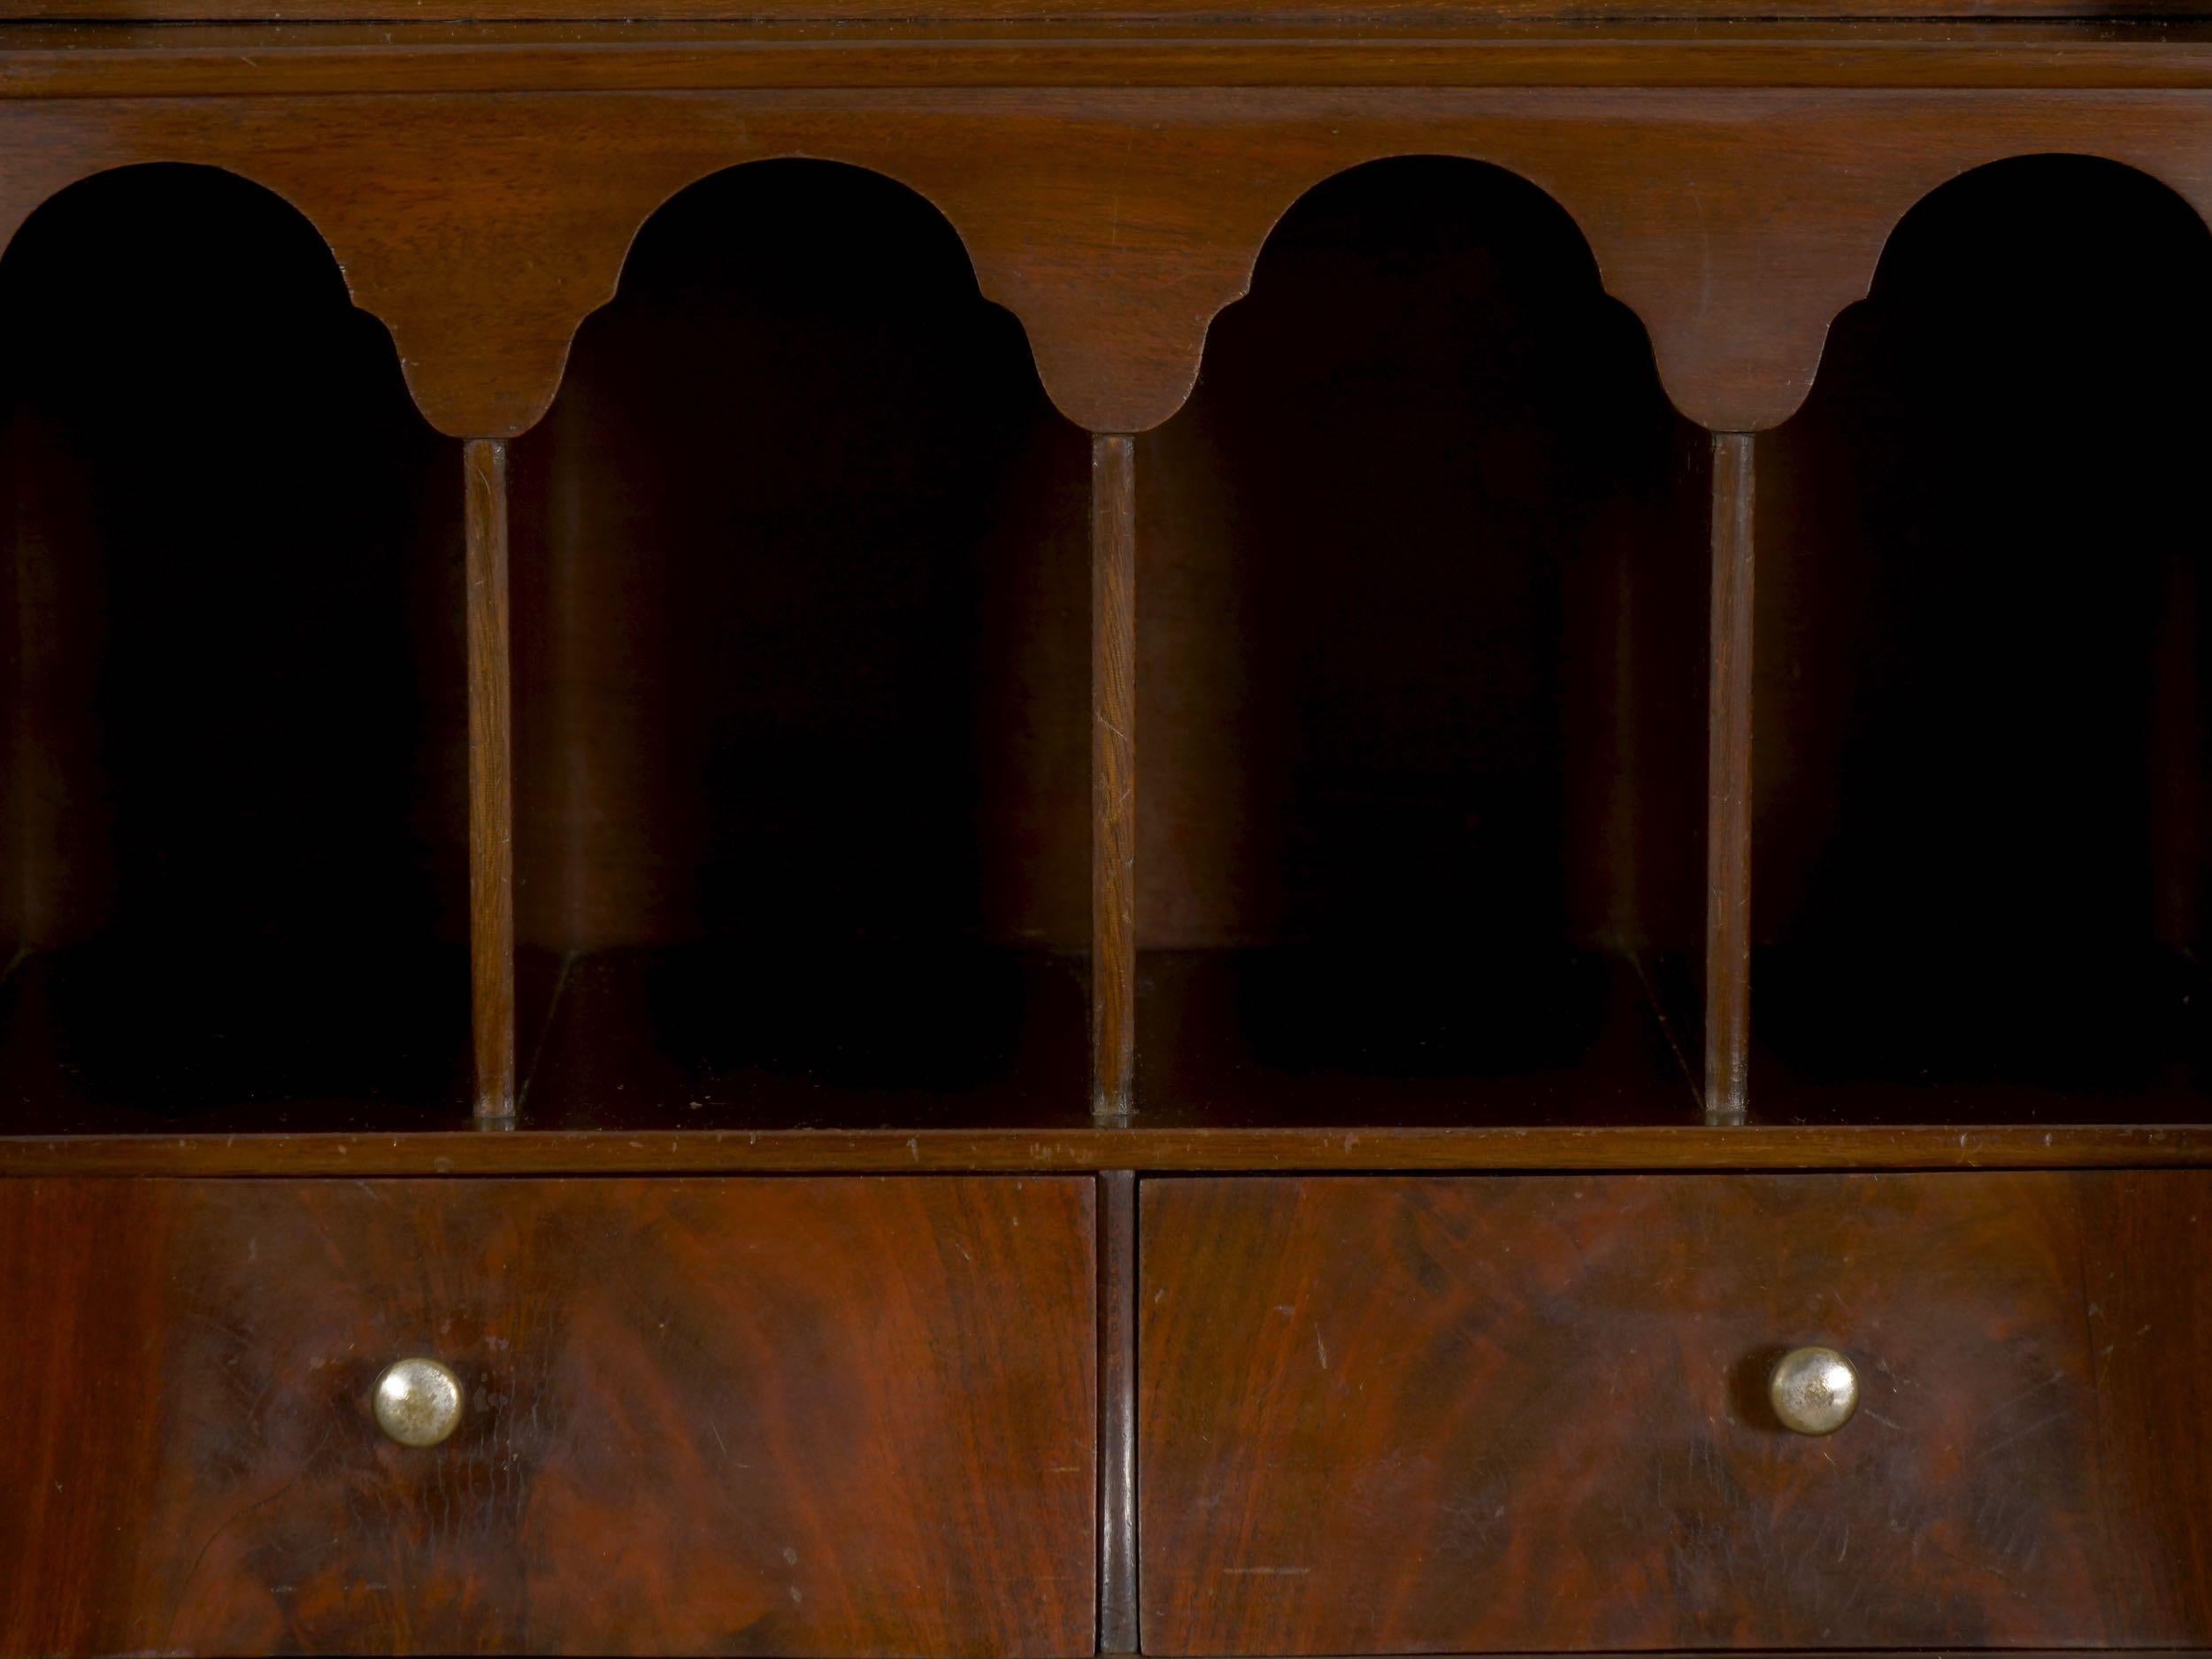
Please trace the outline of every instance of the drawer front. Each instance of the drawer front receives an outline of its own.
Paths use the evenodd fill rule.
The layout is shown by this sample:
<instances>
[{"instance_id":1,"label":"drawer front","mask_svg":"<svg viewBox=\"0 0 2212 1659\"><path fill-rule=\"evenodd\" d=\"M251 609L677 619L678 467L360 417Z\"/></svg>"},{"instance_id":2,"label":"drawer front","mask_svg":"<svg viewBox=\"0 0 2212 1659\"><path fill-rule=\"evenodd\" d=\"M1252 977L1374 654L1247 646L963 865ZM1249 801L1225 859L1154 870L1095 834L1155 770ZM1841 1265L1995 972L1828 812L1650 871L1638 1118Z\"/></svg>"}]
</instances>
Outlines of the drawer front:
<instances>
[{"instance_id":1,"label":"drawer front","mask_svg":"<svg viewBox=\"0 0 2212 1659\"><path fill-rule=\"evenodd\" d=\"M733 1179L729 1180L0 1181L0 1393L11 1417L0 1447L0 1652L515 1651L813 1655L1073 1655L1092 1650L1096 1363L1092 1182L1077 1179ZM403 1447L380 1430L371 1394L388 1363L415 1356L446 1363L466 1390L458 1428L442 1445Z\"/></svg>"},{"instance_id":2,"label":"drawer front","mask_svg":"<svg viewBox=\"0 0 2212 1659\"><path fill-rule=\"evenodd\" d=\"M1531 1649L2202 1644L2212 1638L2212 1266L2206 1260L2212 1179L2191 1172L2062 1174L1156 1180L1141 1189L1140 1485L1144 1648L1150 1654L1312 1655ZM1824 1439L1786 1431L1767 1394L1779 1353L1816 1343L1841 1349L1861 1375L1857 1416Z\"/></svg>"}]
</instances>

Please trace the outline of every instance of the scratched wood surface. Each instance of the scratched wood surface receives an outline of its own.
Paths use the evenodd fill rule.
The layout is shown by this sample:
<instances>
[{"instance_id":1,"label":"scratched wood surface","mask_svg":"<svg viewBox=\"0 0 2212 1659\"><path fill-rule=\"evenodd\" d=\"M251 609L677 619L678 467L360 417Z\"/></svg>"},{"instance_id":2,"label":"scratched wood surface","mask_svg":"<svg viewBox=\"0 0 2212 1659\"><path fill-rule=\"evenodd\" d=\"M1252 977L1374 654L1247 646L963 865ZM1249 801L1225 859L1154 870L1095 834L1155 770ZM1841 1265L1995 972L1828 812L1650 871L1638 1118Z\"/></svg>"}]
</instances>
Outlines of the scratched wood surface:
<instances>
[{"instance_id":1,"label":"scratched wood surface","mask_svg":"<svg viewBox=\"0 0 2212 1659\"><path fill-rule=\"evenodd\" d=\"M12 1425L0 1449L0 1650L12 1654L472 1651L819 1655L1074 1655L1093 1649L1096 1286L1089 1180L921 1178L737 1182L26 1182L0 1190L0 1298L12 1328L0 1363ZM416 1451L384 1440L367 1410L371 1384L388 1362L410 1354L440 1358L461 1374L470 1399L461 1427L443 1446Z\"/></svg>"},{"instance_id":2,"label":"scratched wood surface","mask_svg":"<svg viewBox=\"0 0 2212 1659\"><path fill-rule=\"evenodd\" d=\"M2192 1645L2212 1636L2212 1465L2197 1427L2212 1346L2212 1177L2122 1172L1911 1176L1163 1179L1141 1187L1140 1490L1144 1652L1156 1654L1329 1655L1613 1648ZM1777 1352L1813 1341L1839 1347L1859 1363L1865 1401L1856 1418L1826 1440L1784 1432L1762 1397Z\"/></svg>"},{"instance_id":3,"label":"scratched wood surface","mask_svg":"<svg viewBox=\"0 0 2212 1659\"><path fill-rule=\"evenodd\" d=\"M2200 1125L1957 1126L1936 1124L1755 1125L1717 1133L1701 1126L1221 1127L1165 1111L1133 1128L1095 1127L1079 1098L1059 1116L978 1127L671 1129L649 1112L626 1122L612 1093L606 1125L590 1129L295 1133L148 1135L141 1133L0 1136L0 1179L65 1175L500 1175L870 1171L1331 1171L1978 1170L2212 1166L2212 1130Z\"/></svg>"}]
</instances>

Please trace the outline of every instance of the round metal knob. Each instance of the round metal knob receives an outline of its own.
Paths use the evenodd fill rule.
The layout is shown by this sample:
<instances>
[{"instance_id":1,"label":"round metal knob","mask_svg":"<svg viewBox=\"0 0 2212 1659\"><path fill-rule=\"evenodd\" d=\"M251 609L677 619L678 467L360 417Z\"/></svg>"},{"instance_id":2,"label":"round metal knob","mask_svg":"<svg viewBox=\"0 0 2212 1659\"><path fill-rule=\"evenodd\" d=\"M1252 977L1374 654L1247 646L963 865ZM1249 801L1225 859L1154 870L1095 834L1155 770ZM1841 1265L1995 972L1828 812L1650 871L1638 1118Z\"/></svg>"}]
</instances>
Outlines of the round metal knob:
<instances>
[{"instance_id":1,"label":"round metal knob","mask_svg":"<svg viewBox=\"0 0 2212 1659\"><path fill-rule=\"evenodd\" d=\"M1806 1347L1787 1352L1777 1362L1769 1379L1769 1396L1777 1417L1785 1427L1801 1435L1821 1436L1835 1432L1851 1418L1859 1405L1859 1376L1851 1361L1840 1352L1825 1347Z\"/></svg>"},{"instance_id":2,"label":"round metal knob","mask_svg":"<svg viewBox=\"0 0 2212 1659\"><path fill-rule=\"evenodd\" d=\"M432 1447L449 1438L459 1424L464 1401L462 1385L453 1371L437 1361L419 1357L401 1359L386 1369L377 1380L373 1393L373 1412L379 1426L388 1438L402 1445L418 1448Z\"/></svg>"}]
</instances>

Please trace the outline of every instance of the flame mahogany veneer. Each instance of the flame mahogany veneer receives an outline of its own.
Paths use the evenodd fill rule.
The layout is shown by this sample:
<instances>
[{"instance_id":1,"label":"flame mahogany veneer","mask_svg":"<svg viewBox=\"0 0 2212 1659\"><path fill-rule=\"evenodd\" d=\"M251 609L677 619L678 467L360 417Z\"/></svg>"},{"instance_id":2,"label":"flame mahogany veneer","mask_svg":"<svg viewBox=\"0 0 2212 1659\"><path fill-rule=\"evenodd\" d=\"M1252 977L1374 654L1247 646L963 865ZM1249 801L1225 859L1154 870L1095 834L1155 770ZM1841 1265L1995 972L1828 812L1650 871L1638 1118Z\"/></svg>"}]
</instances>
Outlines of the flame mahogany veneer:
<instances>
[{"instance_id":1,"label":"flame mahogany veneer","mask_svg":"<svg viewBox=\"0 0 2212 1659\"><path fill-rule=\"evenodd\" d=\"M2212 1352L2212 1291L2195 1265L2212 1225L2212 1179L2193 1172L1157 1180L1142 1189L1139 1386L1144 1651L1164 1655L1443 1653L1549 1648L2191 1647L2212 1639L2212 1463L2198 1433ZM1786 1432L1763 1396L1777 1352L1813 1341L1842 1348L1858 1361L1864 1399L1855 1419L1824 1440Z\"/></svg>"},{"instance_id":2,"label":"flame mahogany veneer","mask_svg":"<svg viewBox=\"0 0 2212 1659\"><path fill-rule=\"evenodd\" d=\"M627 25L572 0L488 24L464 0L38 0L0 41L0 1655L555 1652L822 1659L2212 1647L2212 596L2201 466L2212 446L2212 26L2165 4L1957 4L1809 0L1494 4L1471 19L1371 0L1263 18L981 0L964 19L856 5L646 0ZM1761 1402L1778 1349L1822 1344L1860 1366L1866 1403L1832 1440L1790 1436ZM371 1388L403 1356L449 1365L467 1395L454 1438L411 1450L380 1437Z\"/></svg>"},{"instance_id":3,"label":"flame mahogany veneer","mask_svg":"<svg viewBox=\"0 0 2212 1659\"><path fill-rule=\"evenodd\" d=\"M1092 1182L1078 1179L824 1179L780 1181L9 1182L0 1185L0 1297L11 1325L0 1367L16 1427L0 1451L0 1648L11 1654L341 1651L969 1655L1092 1651L1096 1343ZM460 1375L469 1401L455 1438L423 1451L385 1441L367 1408L373 1380L393 1358L436 1356Z\"/></svg>"}]
</instances>

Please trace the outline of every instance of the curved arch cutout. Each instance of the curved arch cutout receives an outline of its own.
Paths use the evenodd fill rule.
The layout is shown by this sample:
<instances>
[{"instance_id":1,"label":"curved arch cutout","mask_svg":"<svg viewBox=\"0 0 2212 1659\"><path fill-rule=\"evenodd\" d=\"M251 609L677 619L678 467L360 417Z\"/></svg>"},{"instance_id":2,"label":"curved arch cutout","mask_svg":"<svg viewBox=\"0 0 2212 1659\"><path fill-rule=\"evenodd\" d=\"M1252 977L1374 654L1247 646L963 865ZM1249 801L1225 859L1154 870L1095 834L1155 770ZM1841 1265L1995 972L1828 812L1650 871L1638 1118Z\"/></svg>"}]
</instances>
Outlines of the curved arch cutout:
<instances>
[{"instance_id":1,"label":"curved arch cutout","mask_svg":"<svg viewBox=\"0 0 2212 1659\"><path fill-rule=\"evenodd\" d=\"M1353 169L1303 196L1267 244L1249 296L1217 318L1199 386L1180 414L1140 442L1140 704L1146 786L1138 795L1141 946L1148 951L1140 1096L1297 1116L1357 1093L1379 1121L1526 1122L1549 1110L1532 1079L1609 1076L1628 1116L1678 1117L1688 1090L1615 943L1694 951L1700 927L1706 443L1666 403L1637 319L1601 291L1588 249L1555 201L1497 168L1416 157Z\"/></svg>"},{"instance_id":2,"label":"curved arch cutout","mask_svg":"<svg viewBox=\"0 0 2212 1659\"><path fill-rule=\"evenodd\" d=\"M1974 169L1923 199L1893 234L1868 299L1838 319L1820 379L1800 414L1764 441L1758 693L1763 769L1757 821L1762 1052L1752 1090L1774 1110L1824 1117L1854 1087L1854 1113L2065 1121L2201 1115L2207 1056L2197 1016L2212 877L2203 803L2212 797L2212 736L2203 643L2212 574L2200 475L2212 427L2200 388L2212 371L2212 236L2187 202L2144 173L2093 157L2043 155Z\"/></svg>"},{"instance_id":3,"label":"curved arch cutout","mask_svg":"<svg viewBox=\"0 0 2212 1659\"><path fill-rule=\"evenodd\" d=\"M104 173L58 195L30 218L0 261L0 381L13 500L13 596L26 612L7 699L27 737L13 751L24 819L7 849L40 987L10 1001L0 1039L9 1097L113 1124L140 1113L197 1110L234 1124L311 1101L349 1102L385 1123L466 1101L465 729L454 455L412 407L379 321L351 306L326 247L302 218L267 190L215 169L162 165Z\"/></svg>"},{"instance_id":4,"label":"curved arch cutout","mask_svg":"<svg viewBox=\"0 0 2212 1659\"><path fill-rule=\"evenodd\" d=\"M981 297L956 238L929 203L872 173L791 160L725 171L677 196L637 237L618 296L579 331L565 383L545 419L514 446L518 932L531 948L584 952L530 1094L540 1122L588 1110L611 1068L679 1110L697 1100L724 1112L881 1110L886 1091L924 1091L982 1114L992 1099L1085 1100L1080 984L1064 965L1087 939L1087 443L1044 397L1017 319ZM615 1053L604 1033L648 1040Z\"/></svg>"}]
</instances>

